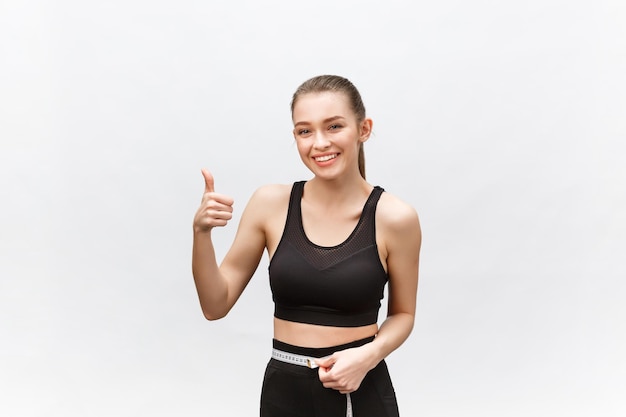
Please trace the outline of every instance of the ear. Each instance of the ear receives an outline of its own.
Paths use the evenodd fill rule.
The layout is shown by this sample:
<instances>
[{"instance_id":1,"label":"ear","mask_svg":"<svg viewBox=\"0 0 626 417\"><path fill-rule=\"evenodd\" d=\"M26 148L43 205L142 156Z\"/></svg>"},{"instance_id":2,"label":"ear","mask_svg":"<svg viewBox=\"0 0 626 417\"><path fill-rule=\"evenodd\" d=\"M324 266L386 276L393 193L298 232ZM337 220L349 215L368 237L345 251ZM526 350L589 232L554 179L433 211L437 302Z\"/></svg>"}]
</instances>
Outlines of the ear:
<instances>
[{"instance_id":1,"label":"ear","mask_svg":"<svg viewBox=\"0 0 626 417\"><path fill-rule=\"evenodd\" d=\"M366 118L361 122L360 127L360 132L359 141L363 143L364 142L366 142L369 138L371 134L373 125L373 122L371 118Z\"/></svg>"}]
</instances>

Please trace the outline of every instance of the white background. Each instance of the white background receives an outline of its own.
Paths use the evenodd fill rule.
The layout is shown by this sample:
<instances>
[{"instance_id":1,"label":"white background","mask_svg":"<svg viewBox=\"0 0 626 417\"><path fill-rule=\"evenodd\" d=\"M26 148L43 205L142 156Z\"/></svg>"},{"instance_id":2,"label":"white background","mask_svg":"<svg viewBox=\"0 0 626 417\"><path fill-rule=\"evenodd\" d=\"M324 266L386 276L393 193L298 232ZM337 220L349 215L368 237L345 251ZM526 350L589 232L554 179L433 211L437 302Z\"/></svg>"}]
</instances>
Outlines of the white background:
<instances>
[{"instance_id":1,"label":"white background","mask_svg":"<svg viewBox=\"0 0 626 417\"><path fill-rule=\"evenodd\" d=\"M368 179L417 207L424 232L416 327L409 340L388 359L403 416L622 416L626 411L626 265L626 176L624 146L626 131L626 3L619 0L439 1L435 2L318 0L314 2L196 1L0 1L0 415L9 416L256 416L263 369L270 353L272 307L265 260L232 313L220 322L207 322L201 314L190 270L191 222L203 191L202 166L213 170L217 190L236 198L234 222L214 234L220 259L231 244L239 215L254 189L266 183L287 183L310 177L297 156L291 133L289 102L296 87L308 77L325 73L345 75L360 89L376 132L366 145Z\"/></svg>"}]
</instances>

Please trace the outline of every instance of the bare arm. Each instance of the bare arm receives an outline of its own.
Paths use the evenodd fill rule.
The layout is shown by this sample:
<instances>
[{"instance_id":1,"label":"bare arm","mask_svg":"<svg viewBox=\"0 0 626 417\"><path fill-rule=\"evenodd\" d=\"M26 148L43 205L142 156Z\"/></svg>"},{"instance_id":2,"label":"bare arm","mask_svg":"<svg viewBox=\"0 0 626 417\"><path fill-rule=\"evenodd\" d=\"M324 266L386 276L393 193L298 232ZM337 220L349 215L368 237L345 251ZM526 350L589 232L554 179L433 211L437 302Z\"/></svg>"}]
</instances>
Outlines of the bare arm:
<instances>
[{"instance_id":1,"label":"bare arm","mask_svg":"<svg viewBox=\"0 0 626 417\"><path fill-rule=\"evenodd\" d=\"M224 317L228 313L242 293L257 268L265 246L265 236L261 214L258 210L258 198L252 197L242 215L235 239L223 262L219 266L216 257L211 235L213 227L225 226L232 217L232 198L215 192L212 174L203 169L206 185L201 205L194 218L193 228L192 271L202 311L207 319L214 320Z\"/></svg>"},{"instance_id":2,"label":"bare arm","mask_svg":"<svg viewBox=\"0 0 626 417\"><path fill-rule=\"evenodd\" d=\"M325 387L338 390L342 393L348 393L358 389L367 372L372 369L406 340L413 328L416 306L419 260L419 254L421 246L421 230L417 214L413 208L392 197L386 196L387 201L382 208L382 197L377 214L377 232L382 232L382 239L389 278L388 301L388 315L373 341L360 347L337 352L329 357L316 361L320 367L320 379Z\"/></svg>"},{"instance_id":3,"label":"bare arm","mask_svg":"<svg viewBox=\"0 0 626 417\"><path fill-rule=\"evenodd\" d=\"M388 310L387 319L383 322L375 339L368 347L371 351L374 366L396 349L407 339L413 329L416 307L419 266L419 258L422 237L419 219L414 209L396 201L391 211L394 215L386 217L385 222L388 235L385 239L387 251L387 267L389 276L388 297Z\"/></svg>"}]
</instances>

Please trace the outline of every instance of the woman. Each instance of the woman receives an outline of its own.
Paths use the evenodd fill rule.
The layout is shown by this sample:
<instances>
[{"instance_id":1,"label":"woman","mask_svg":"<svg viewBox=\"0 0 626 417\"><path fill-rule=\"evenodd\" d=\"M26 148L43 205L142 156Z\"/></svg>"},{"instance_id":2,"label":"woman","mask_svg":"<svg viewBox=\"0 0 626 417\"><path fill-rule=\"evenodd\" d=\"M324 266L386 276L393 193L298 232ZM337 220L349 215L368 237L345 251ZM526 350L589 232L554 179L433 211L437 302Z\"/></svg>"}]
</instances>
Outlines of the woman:
<instances>
[{"instance_id":1,"label":"woman","mask_svg":"<svg viewBox=\"0 0 626 417\"><path fill-rule=\"evenodd\" d=\"M236 302L256 270L264 250L268 252L270 283L275 304L273 349L262 387L260 412L262 417L335 416L398 416L396 398L384 359L407 339L413 327L416 302L421 231L417 211L398 198L368 183L365 178L363 148L372 130L372 120L367 117L359 92L349 80L339 76L323 75L305 81L294 94L291 105L293 133L301 159L313 175L312 179L291 184L262 186L254 193L244 211L232 246L220 265L216 260L210 231L215 227L225 226L232 216L233 198L215 192L213 177L207 170L202 170L206 186L201 205L194 218L193 273L203 313L209 321L224 317ZM388 281L387 317L379 329L377 320L384 287Z\"/></svg>"}]
</instances>

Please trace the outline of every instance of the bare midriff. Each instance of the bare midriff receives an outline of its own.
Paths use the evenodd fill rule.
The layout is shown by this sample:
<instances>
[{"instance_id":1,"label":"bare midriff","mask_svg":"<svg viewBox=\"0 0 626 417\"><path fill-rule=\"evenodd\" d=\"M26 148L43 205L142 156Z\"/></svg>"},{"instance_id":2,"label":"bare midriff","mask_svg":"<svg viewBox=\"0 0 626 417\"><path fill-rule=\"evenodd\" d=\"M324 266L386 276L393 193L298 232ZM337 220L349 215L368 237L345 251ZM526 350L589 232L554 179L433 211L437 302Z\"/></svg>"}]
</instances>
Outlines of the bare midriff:
<instances>
[{"instance_id":1,"label":"bare midriff","mask_svg":"<svg viewBox=\"0 0 626 417\"><path fill-rule=\"evenodd\" d=\"M274 338L285 343L298 346L317 348L336 346L373 336L378 332L378 324L374 324L356 327L339 327L318 325L294 322L280 319L274 317Z\"/></svg>"}]
</instances>

